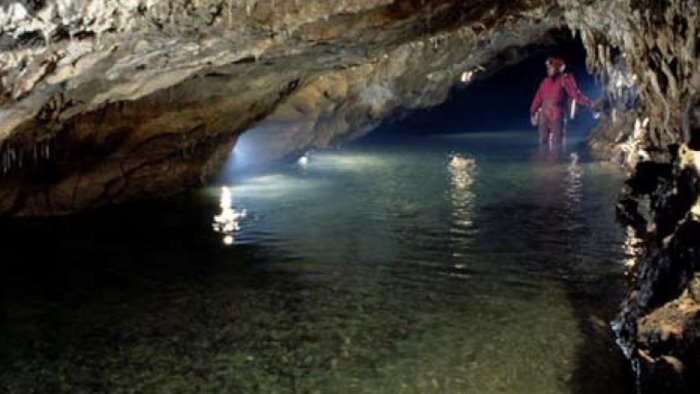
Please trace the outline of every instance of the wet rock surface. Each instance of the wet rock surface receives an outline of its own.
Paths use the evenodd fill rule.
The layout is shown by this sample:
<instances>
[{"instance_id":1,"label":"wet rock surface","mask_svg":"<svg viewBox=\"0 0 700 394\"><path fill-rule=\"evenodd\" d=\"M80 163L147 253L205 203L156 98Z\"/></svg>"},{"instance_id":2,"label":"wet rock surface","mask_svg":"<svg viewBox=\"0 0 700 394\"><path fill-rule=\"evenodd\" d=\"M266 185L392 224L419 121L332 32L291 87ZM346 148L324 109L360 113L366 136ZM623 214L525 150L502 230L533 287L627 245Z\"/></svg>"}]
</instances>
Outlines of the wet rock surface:
<instances>
[{"instance_id":1,"label":"wet rock surface","mask_svg":"<svg viewBox=\"0 0 700 394\"><path fill-rule=\"evenodd\" d=\"M653 392L676 391L699 387L694 375L700 355L696 343L698 180L697 152L700 129L698 2L681 0L487 1L350 0L338 2L282 0L240 1L209 0L187 1L11 1L0 3L0 215L26 216L71 213L111 204L171 195L208 179L222 163L243 131L251 129L281 157L314 147L331 146L368 131L382 119L400 110L440 104L464 70L478 70L477 77L526 55L521 48L548 43L552 31L565 25L580 36L588 52L588 67L599 74L606 91L606 112L592 143L635 170L620 204L620 217L646 244L633 289L616 324L622 345L642 375L642 386Z\"/></svg>"},{"instance_id":2,"label":"wet rock surface","mask_svg":"<svg viewBox=\"0 0 700 394\"><path fill-rule=\"evenodd\" d=\"M540 0L509 4L478 2L467 6L455 1L346 1L337 3L284 1L231 2L210 0L193 2L94 2L83 8L80 1L64 1L51 5L31 6L17 0L2 7L2 69L8 72L3 86L8 99L0 109L4 186L15 189L0 206L7 215L36 215L74 212L109 204L173 194L208 177L240 133L260 123L261 139L276 142L280 157L315 146L328 146L368 131L394 109L439 105L464 69L510 61L525 54L514 49L548 40L547 32L559 24L558 13L547 19L553 5ZM34 150L43 143L51 147L44 157L35 158Z\"/></svg>"},{"instance_id":3,"label":"wet rock surface","mask_svg":"<svg viewBox=\"0 0 700 394\"><path fill-rule=\"evenodd\" d=\"M634 176L628 182L617 209L621 222L633 228L639 238L645 240L645 249L636 266L633 288L614 326L619 336L621 344L637 369L643 391L653 393L693 393L700 390L700 382L697 378L700 330L700 236L700 199L700 152L691 150L684 145L675 150L674 164L640 163Z\"/></svg>"},{"instance_id":4,"label":"wet rock surface","mask_svg":"<svg viewBox=\"0 0 700 394\"><path fill-rule=\"evenodd\" d=\"M7 194L0 205L6 215L39 215L74 212L109 204L173 194L208 178L224 152L243 131L252 129L258 140L270 143L272 155L281 157L315 147L331 146L366 132L397 111L440 104L465 70L478 78L527 55L526 48L552 42L553 30L566 25L581 37L587 49L589 68L599 73L607 91L610 115L626 109L633 118L650 119L643 136L648 146L666 146L687 133L697 83L696 32L697 5L677 0L662 6L650 1L517 1L491 2L354 0L334 3L286 1L132 1L124 2L63 0L56 2L7 1L0 7L0 68L4 74L0 110L0 153L3 158L3 185L17 190ZM633 131L621 128L612 141L625 141ZM151 168L174 168L162 173Z\"/></svg>"}]
</instances>

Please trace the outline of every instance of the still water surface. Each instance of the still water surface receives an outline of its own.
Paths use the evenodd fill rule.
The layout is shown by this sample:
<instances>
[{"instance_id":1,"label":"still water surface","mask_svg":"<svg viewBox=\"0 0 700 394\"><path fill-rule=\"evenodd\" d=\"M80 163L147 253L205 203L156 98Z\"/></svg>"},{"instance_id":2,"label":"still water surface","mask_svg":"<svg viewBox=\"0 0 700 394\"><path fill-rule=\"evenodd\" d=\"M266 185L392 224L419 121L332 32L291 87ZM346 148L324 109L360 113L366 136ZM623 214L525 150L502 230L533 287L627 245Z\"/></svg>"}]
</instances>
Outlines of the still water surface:
<instances>
[{"instance_id":1,"label":"still water surface","mask_svg":"<svg viewBox=\"0 0 700 394\"><path fill-rule=\"evenodd\" d=\"M288 164L254 171L244 170L233 160L225 168L218 183L171 202L134 206L69 218L1 223L4 320L0 329L0 393L250 393L630 393L626 366L614 344L608 323L624 293L624 234L614 220L614 202L623 178L615 168L588 160L571 145L561 156L537 152L531 133L485 133L396 139L379 137L352 144L340 150L312 152L306 165Z\"/></svg>"}]
</instances>

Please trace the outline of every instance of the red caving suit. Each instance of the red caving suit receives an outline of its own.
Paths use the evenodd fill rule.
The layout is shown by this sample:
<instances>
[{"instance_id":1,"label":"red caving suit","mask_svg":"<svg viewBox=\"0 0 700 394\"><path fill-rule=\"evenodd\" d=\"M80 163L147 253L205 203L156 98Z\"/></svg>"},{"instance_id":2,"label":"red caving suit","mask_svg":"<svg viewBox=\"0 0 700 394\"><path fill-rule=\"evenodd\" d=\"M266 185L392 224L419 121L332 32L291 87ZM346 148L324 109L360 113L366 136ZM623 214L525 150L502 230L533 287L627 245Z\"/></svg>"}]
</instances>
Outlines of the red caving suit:
<instances>
[{"instance_id":1,"label":"red caving suit","mask_svg":"<svg viewBox=\"0 0 700 394\"><path fill-rule=\"evenodd\" d=\"M563 121L566 114L566 107L569 100L575 100L577 104L590 108L592 105L592 101L580 92L573 76L567 73L559 73L553 77L548 76L542 81L530 107L530 115L534 116L539 109L540 113L538 127L540 144L557 144L561 143L563 135Z\"/></svg>"}]
</instances>

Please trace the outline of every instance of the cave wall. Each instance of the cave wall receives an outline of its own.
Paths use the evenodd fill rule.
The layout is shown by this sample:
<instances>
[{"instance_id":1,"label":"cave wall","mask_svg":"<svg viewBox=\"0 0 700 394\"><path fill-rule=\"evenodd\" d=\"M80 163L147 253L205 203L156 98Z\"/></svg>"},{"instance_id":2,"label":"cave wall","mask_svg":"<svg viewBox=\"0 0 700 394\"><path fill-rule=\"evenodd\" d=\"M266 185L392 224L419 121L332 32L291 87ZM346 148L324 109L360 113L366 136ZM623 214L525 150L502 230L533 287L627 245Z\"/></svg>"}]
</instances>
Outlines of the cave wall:
<instances>
[{"instance_id":1,"label":"cave wall","mask_svg":"<svg viewBox=\"0 0 700 394\"><path fill-rule=\"evenodd\" d=\"M597 73L605 86L607 105L606 115L592 135L590 142L594 149L605 158L611 158L628 169L630 176L622 192L618 206L618 217L644 248L630 257L637 263L630 268L630 291L613 326L619 343L637 374L640 391L644 393L700 393L700 380L697 376L700 366L700 218L700 155L697 139L700 135L698 96L700 81L699 3L694 1L616 1L600 4L600 13L580 12L589 5L585 2L567 6L567 20L580 27L588 55L589 68Z\"/></svg>"},{"instance_id":2,"label":"cave wall","mask_svg":"<svg viewBox=\"0 0 700 394\"><path fill-rule=\"evenodd\" d=\"M278 156L339 143L368 131L396 111L440 104L464 71L474 70L477 78L527 55L527 46L547 44L551 30L566 26L580 36L588 52L588 68L597 74L605 90L606 112L591 141L596 150L626 166L632 175L620 201L620 219L645 241L645 252L639 259L635 283L616 325L620 343L638 371L643 387L654 387L654 382L673 381L677 390L698 385L691 372L697 371L698 272L696 234L698 219L697 154L700 123L698 1L679 0L528 0L524 1L386 0L301 1L297 0L7 0L0 3L0 216L63 214L146 198L168 196L208 180L224 161L242 132L252 129L258 139L271 145Z\"/></svg>"},{"instance_id":3,"label":"cave wall","mask_svg":"<svg viewBox=\"0 0 700 394\"><path fill-rule=\"evenodd\" d=\"M38 215L75 212L108 204L169 195L206 180L240 133L258 125L263 140L276 142L280 156L315 146L328 146L368 131L392 111L440 104L463 70L506 63L526 55L519 47L549 40L547 32L561 23L561 12L547 1L506 2L394 1L301 2L297 1L63 1L53 3L12 1L0 7L0 67L5 73L0 114L3 197L0 201L0 215Z\"/></svg>"},{"instance_id":4,"label":"cave wall","mask_svg":"<svg viewBox=\"0 0 700 394\"><path fill-rule=\"evenodd\" d=\"M571 25L579 28L588 54L588 68L597 73L606 89L607 107L606 118L593 134L591 143L607 156L615 156L619 161L632 167L647 155L658 161L670 161L668 146L689 141L692 133L700 126L693 121L698 101L698 89L700 85L700 63L697 58L700 51L698 2L692 1L637 1L587 2L560 2L566 9L566 18ZM635 127L635 120L639 119L642 123L648 118L646 127ZM598 12L585 12L592 4L600 7Z\"/></svg>"},{"instance_id":5,"label":"cave wall","mask_svg":"<svg viewBox=\"0 0 700 394\"><path fill-rule=\"evenodd\" d=\"M588 52L588 69L597 73L606 89L608 112L590 141L597 151L633 167L640 159L669 160L667 145L688 139L698 117L697 2L611 1L476 1L466 4L452 0L359 0L338 2L277 0L121 1L93 0L27 1L14 0L0 4L0 150L2 193L0 215L36 215L74 212L109 204L173 194L207 180L241 132L252 129L256 139L269 145L266 153L281 157L315 147L332 146L371 130L385 117L397 111L441 104L463 71L478 70L477 78L527 55L524 47L551 42L551 30L565 25L581 36ZM649 118L644 127L634 127L634 121Z\"/></svg>"}]
</instances>

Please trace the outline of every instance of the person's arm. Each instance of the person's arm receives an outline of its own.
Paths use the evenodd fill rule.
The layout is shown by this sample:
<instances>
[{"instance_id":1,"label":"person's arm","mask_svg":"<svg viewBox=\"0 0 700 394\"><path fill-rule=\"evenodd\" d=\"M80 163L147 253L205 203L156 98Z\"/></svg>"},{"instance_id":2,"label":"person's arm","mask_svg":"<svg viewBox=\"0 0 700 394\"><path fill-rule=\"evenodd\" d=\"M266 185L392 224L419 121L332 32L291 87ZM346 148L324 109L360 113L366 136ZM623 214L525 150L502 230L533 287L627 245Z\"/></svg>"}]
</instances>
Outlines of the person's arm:
<instances>
[{"instance_id":1,"label":"person's arm","mask_svg":"<svg viewBox=\"0 0 700 394\"><path fill-rule=\"evenodd\" d=\"M578 89L574 76L570 74L566 74L563 76L564 80L564 87L567 94L571 99L576 101L577 104L588 108L592 108L593 102L587 97Z\"/></svg>"},{"instance_id":2,"label":"person's arm","mask_svg":"<svg viewBox=\"0 0 700 394\"><path fill-rule=\"evenodd\" d=\"M531 104L530 111L530 116L534 116L537 111L539 110L543 100L542 97L543 84L541 83L535 95Z\"/></svg>"}]
</instances>

